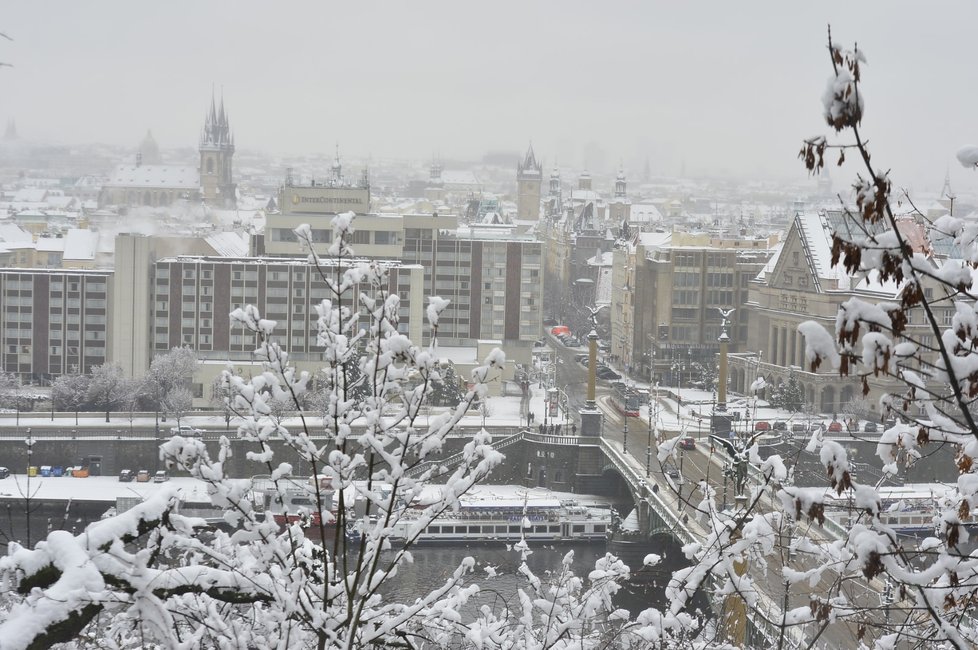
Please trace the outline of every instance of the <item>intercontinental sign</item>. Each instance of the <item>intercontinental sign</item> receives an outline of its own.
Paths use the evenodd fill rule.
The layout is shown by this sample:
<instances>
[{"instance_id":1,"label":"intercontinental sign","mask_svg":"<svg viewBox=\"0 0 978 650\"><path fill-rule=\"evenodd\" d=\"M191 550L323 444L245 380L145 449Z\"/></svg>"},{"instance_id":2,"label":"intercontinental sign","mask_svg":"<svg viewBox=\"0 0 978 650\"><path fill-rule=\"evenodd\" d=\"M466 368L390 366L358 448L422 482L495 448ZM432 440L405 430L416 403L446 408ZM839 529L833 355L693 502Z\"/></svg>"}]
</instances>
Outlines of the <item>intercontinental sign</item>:
<instances>
[{"instance_id":1,"label":"intercontinental sign","mask_svg":"<svg viewBox=\"0 0 978 650\"><path fill-rule=\"evenodd\" d=\"M284 203L288 206L290 212L313 213L330 213L346 211L365 213L369 210L369 189L363 188L345 188L313 187L303 188L289 187L283 190L286 194Z\"/></svg>"}]
</instances>

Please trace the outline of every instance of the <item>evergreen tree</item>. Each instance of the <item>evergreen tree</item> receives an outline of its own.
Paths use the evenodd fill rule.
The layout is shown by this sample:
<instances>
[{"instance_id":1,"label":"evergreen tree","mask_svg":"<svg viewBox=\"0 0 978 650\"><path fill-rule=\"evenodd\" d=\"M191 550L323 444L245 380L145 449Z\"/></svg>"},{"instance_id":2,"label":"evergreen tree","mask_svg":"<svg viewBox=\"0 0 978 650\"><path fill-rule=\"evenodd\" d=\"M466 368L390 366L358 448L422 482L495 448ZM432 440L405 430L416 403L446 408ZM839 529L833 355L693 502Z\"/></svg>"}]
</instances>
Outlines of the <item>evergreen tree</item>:
<instances>
[{"instance_id":1,"label":"evergreen tree","mask_svg":"<svg viewBox=\"0 0 978 650\"><path fill-rule=\"evenodd\" d=\"M780 384L771 396L770 402L772 406L790 411L800 411L804 405L805 401L804 389L792 374L789 378L788 383Z\"/></svg>"},{"instance_id":2,"label":"evergreen tree","mask_svg":"<svg viewBox=\"0 0 978 650\"><path fill-rule=\"evenodd\" d=\"M445 367L440 370L440 379L433 381L432 393L430 399L433 406L445 406L454 407L458 405L464 396L461 380L453 364L449 361Z\"/></svg>"}]
</instances>

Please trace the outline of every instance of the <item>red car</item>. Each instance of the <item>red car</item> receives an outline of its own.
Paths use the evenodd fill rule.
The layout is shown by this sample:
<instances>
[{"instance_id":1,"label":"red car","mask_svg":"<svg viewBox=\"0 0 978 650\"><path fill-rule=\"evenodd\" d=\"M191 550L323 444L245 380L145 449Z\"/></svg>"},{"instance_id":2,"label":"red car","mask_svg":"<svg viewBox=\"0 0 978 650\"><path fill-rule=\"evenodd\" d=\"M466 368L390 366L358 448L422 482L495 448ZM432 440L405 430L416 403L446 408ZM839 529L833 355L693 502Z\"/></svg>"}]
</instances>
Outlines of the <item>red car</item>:
<instances>
[{"instance_id":1,"label":"red car","mask_svg":"<svg viewBox=\"0 0 978 650\"><path fill-rule=\"evenodd\" d=\"M828 426L827 431L834 433L843 432L843 427L842 423L837 421L832 421Z\"/></svg>"},{"instance_id":2,"label":"red car","mask_svg":"<svg viewBox=\"0 0 978 650\"><path fill-rule=\"evenodd\" d=\"M688 436L683 438L679 442L679 447L684 450L695 450L695 438Z\"/></svg>"},{"instance_id":3,"label":"red car","mask_svg":"<svg viewBox=\"0 0 978 650\"><path fill-rule=\"evenodd\" d=\"M770 431L771 427L770 423L766 421L759 421L755 423L754 431Z\"/></svg>"}]
</instances>

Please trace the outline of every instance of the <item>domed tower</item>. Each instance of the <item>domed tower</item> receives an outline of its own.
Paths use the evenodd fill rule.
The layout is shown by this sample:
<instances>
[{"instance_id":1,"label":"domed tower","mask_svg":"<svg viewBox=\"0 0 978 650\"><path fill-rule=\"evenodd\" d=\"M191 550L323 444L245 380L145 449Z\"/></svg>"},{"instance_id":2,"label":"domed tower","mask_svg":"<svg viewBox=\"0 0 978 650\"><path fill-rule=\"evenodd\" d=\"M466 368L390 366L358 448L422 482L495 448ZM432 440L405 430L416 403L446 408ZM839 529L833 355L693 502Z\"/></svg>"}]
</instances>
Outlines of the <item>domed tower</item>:
<instances>
[{"instance_id":1,"label":"domed tower","mask_svg":"<svg viewBox=\"0 0 978 650\"><path fill-rule=\"evenodd\" d=\"M586 168L579 176L578 187L579 190L583 190L590 191L592 188L592 180L589 172Z\"/></svg>"},{"instance_id":2,"label":"domed tower","mask_svg":"<svg viewBox=\"0 0 978 650\"><path fill-rule=\"evenodd\" d=\"M612 199L609 203L610 216L613 221L617 223L627 223L630 219L631 205L626 193L626 177L623 168L619 166L614 188L614 195Z\"/></svg>"},{"instance_id":3,"label":"domed tower","mask_svg":"<svg viewBox=\"0 0 978 650\"><path fill-rule=\"evenodd\" d=\"M151 130L148 130L146 135L139 147L138 152L140 155L141 164L148 165L160 165L162 161L158 145L153 136Z\"/></svg>"},{"instance_id":4,"label":"domed tower","mask_svg":"<svg viewBox=\"0 0 978 650\"><path fill-rule=\"evenodd\" d=\"M562 204L561 181L559 169L555 166L550 176L549 183L549 189L546 203L547 209L547 216L552 219L559 218L562 212Z\"/></svg>"},{"instance_id":5,"label":"domed tower","mask_svg":"<svg viewBox=\"0 0 978 650\"><path fill-rule=\"evenodd\" d=\"M542 166L537 162L531 143L522 162L518 162L517 171L517 219L524 220L540 220L540 206L542 179Z\"/></svg>"},{"instance_id":6,"label":"domed tower","mask_svg":"<svg viewBox=\"0 0 978 650\"><path fill-rule=\"evenodd\" d=\"M211 107L206 117L199 148L200 156L200 182L203 199L207 204L232 207L236 204L236 187L233 181L232 168L232 160L235 149L233 135L230 130L222 96L218 110L212 95Z\"/></svg>"},{"instance_id":7,"label":"domed tower","mask_svg":"<svg viewBox=\"0 0 978 650\"><path fill-rule=\"evenodd\" d=\"M626 196L626 178L623 170L620 166L616 179L614 193L614 197L624 199Z\"/></svg>"}]
</instances>

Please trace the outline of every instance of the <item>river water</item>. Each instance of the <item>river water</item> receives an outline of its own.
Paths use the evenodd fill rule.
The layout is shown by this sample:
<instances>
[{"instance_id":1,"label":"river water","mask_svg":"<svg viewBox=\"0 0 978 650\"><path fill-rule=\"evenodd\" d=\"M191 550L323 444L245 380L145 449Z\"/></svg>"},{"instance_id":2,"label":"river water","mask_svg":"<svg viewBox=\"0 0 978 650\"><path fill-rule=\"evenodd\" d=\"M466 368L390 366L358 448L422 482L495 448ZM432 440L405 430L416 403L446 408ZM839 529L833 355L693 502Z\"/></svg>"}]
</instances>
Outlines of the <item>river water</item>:
<instances>
[{"instance_id":1,"label":"river water","mask_svg":"<svg viewBox=\"0 0 978 650\"><path fill-rule=\"evenodd\" d=\"M522 555L501 541L468 544L424 545L412 549L413 562L401 565L396 576L389 579L383 590L384 597L396 602L408 602L443 585L468 556L476 562L475 569L464 577L465 584L478 583L481 592L463 614L475 612L480 605L489 604L497 607L504 601L511 606L517 606L517 589L528 589L527 579L518 573ZM547 583L561 568L561 561L568 552L573 552L572 569L577 576L585 578L594 567L595 561L605 555L605 543L548 544L533 542L526 563L542 582ZM63 528L75 533L81 532L89 521L96 520L102 512L74 512L66 519L63 511L46 511L32 516L30 533L34 543L45 536L48 530ZM629 610L634 614L654 604L661 607L662 589L661 583L651 588L646 584L640 587L625 586L615 598L615 605ZM0 554L6 554L8 537L21 542L26 541L27 527L22 513L17 517L12 507L9 512L0 512ZM651 546L646 552L661 552ZM490 577L489 567L493 569L494 577Z\"/></svg>"},{"instance_id":2,"label":"river water","mask_svg":"<svg viewBox=\"0 0 978 650\"><path fill-rule=\"evenodd\" d=\"M414 563L401 566L397 575L384 590L386 595L393 600L406 601L433 590L449 579L457 567L470 555L476 562L475 570L465 578L466 582L480 585L481 595L469 604L473 612L482 604L498 605L502 600L514 607L519 603L516 598L518 589L529 590L528 580L517 572L521 563L521 555L500 542L467 545L421 546L412 550ZM594 569L595 561L605 555L605 545L596 543L564 544L551 545L534 543L530 547L532 552L526 560L528 566L542 582L547 583L561 568L561 561L568 552L573 552L572 570L576 576L585 577ZM614 599L616 605L636 613L656 603L661 606L661 589L625 588ZM490 566L496 576L489 577Z\"/></svg>"}]
</instances>

